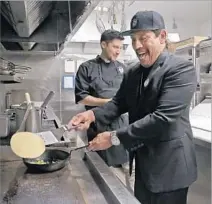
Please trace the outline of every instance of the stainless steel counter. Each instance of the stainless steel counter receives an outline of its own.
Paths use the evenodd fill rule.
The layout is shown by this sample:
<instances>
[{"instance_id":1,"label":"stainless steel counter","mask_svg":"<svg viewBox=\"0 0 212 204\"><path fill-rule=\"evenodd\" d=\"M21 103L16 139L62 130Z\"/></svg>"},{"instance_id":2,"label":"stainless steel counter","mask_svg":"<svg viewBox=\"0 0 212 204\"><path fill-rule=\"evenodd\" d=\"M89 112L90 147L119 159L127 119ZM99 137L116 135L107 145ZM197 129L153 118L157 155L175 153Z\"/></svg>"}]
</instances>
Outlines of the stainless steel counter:
<instances>
[{"instance_id":1,"label":"stainless steel counter","mask_svg":"<svg viewBox=\"0 0 212 204\"><path fill-rule=\"evenodd\" d=\"M200 145L209 149L211 149L211 142L212 130L211 123L212 125L211 106L211 99L206 99L199 104L193 109L192 110L190 114L190 118L192 129L194 135L195 143L198 145Z\"/></svg>"},{"instance_id":2,"label":"stainless steel counter","mask_svg":"<svg viewBox=\"0 0 212 204\"><path fill-rule=\"evenodd\" d=\"M4 204L8 203L11 204L25 204L29 203L38 204L54 204L59 203L64 204L77 203L82 204L99 203L104 204L109 203L111 204L126 203L138 204L139 202L134 197L114 175L110 170L103 162L97 154L93 152L85 154L85 160L83 160L84 152L73 152L69 165L58 171L50 173L42 173L38 174L31 172L29 172L21 160L12 153L10 147L6 146L0 146L0 158L1 162L0 171L1 186L0 203Z\"/></svg>"},{"instance_id":3,"label":"stainless steel counter","mask_svg":"<svg viewBox=\"0 0 212 204\"><path fill-rule=\"evenodd\" d=\"M194 108L191 112L190 117L192 129L194 136L194 140L196 153L198 172L198 178L196 182L192 185L189 191L188 198L188 202L192 204L207 204L211 203L211 138L212 134L211 123L212 120L211 115L211 99L206 99L203 101Z\"/></svg>"}]
</instances>

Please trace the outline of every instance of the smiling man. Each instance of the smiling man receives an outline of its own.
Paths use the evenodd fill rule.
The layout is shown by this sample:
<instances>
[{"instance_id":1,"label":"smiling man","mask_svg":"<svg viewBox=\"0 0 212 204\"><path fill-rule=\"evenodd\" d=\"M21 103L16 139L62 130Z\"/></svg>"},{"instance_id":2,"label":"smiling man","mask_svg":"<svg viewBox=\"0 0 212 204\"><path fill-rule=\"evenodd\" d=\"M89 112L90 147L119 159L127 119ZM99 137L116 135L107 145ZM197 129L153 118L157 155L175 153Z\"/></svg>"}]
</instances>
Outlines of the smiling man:
<instances>
[{"instance_id":1,"label":"smiling man","mask_svg":"<svg viewBox=\"0 0 212 204\"><path fill-rule=\"evenodd\" d=\"M104 132L97 135L90 143L89 149L94 151L106 149L121 144L130 151L131 164L135 157L135 197L143 204L187 204L187 195L189 186L197 179L197 168L193 140L193 136L189 119L189 114L190 104L197 85L196 74L192 63L169 53L166 49L166 41L167 35L163 18L160 14L154 11L142 11L135 14L131 21L131 30L124 32L123 35L130 35L132 39L132 45L140 62L130 69L125 75L120 88L111 101L100 107L79 114L70 121L71 125L80 125L78 129L87 129L92 122L99 122L106 125L116 117L124 113L129 112L129 117L130 125L123 127L111 132Z\"/></svg>"}]
</instances>

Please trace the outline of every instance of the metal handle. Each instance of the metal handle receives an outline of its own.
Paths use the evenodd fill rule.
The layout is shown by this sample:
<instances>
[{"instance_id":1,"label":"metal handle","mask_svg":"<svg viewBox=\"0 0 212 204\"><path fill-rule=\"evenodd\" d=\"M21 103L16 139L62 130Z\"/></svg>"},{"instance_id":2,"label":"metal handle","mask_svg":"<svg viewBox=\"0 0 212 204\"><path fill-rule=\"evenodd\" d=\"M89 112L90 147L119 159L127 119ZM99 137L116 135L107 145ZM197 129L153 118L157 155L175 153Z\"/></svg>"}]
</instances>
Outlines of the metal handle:
<instances>
[{"instance_id":1,"label":"metal handle","mask_svg":"<svg viewBox=\"0 0 212 204\"><path fill-rule=\"evenodd\" d=\"M86 148L90 145L88 144L86 145L72 149L70 152L70 154L73 150L74 151L81 149Z\"/></svg>"},{"instance_id":2,"label":"metal handle","mask_svg":"<svg viewBox=\"0 0 212 204\"><path fill-rule=\"evenodd\" d=\"M31 109L32 104L30 102L27 106L26 113L25 111L24 117L18 130L17 131L17 132L24 131L22 130L24 125L25 124L28 117L29 113Z\"/></svg>"},{"instance_id":3,"label":"metal handle","mask_svg":"<svg viewBox=\"0 0 212 204\"><path fill-rule=\"evenodd\" d=\"M25 93L25 97L26 99L27 105L31 103L31 99L29 93Z\"/></svg>"},{"instance_id":4,"label":"metal handle","mask_svg":"<svg viewBox=\"0 0 212 204\"><path fill-rule=\"evenodd\" d=\"M68 125L64 125L63 127L64 131L70 131L75 129L81 125L79 123L79 125L68 127ZM82 123L81 122L81 124L82 124Z\"/></svg>"},{"instance_id":5,"label":"metal handle","mask_svg":"<svg viewBox=\"0 0 212 204\"><path fill-rule=\"evenodd\" d=\"M64 141L66 142L63 141L61 142L54 143L52 144L46 145L46 147L67 147L67 148L71 146L72 144L72 142L68 142Z\"/></svg>"},{"instance_id":6,"label":"metal handle","mask_svg":"<svg viewBox=\"0 0 212 204\"><path fill-rule=\"evenodd\" d=\"M31 100L30 97L29 93L25 93L25 98L27 103L27 107L26 111L24 115L24 117L18 130L17 131L17 132L24 131L22 130L24 125L26 122L29 115L30 111L32 108Z\"/></svg>"},{"instance_id":7,"label":"metal handle","mask_svg":"<svg viewBox=\"0 0 212 204\"><path fill-rule=\"evenodd\" d=\"M52 91L50 91L48 95L45 99L42 105L41 104L41 109L45 109L47 105L54 95L54 92Z\"/></svg>"}]
</instances>

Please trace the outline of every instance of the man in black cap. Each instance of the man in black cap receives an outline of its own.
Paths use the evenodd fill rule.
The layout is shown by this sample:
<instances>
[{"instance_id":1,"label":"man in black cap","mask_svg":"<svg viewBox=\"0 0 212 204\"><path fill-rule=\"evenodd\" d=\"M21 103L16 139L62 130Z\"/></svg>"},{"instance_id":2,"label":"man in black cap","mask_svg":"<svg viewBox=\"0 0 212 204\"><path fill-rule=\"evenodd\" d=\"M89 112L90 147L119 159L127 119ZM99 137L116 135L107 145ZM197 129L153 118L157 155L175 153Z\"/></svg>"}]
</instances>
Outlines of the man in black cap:
<instances>
[{"instance_id":1,"label":"man in black cap","mask_svg":"<svg viewBox=\"0 0 212 204\"><path fill-rule=\"evenodd\" d=\"M100 44L102 49L102 53L95 58L87 61L81 64L77 72L75 80L75 97L76 103L80 103L85 105L86 110L96 107L101 106L108 102L116 93L119 88L123 78L125 67L122 63L116 60L120 53L122 45L124 39L120 32L113 30L106 30L101 34ZM102 158L109 166L118 167L125 167L128 160L127 152L124 148L122 144L118 146L114 146L106 150L98 151L99 154ZM94 124L93 122L87 132L88 141L90 141L99 133L106 131L111 131L120 128L129 124L128 117L125 113L125 115L118 116L112 120L107 125L103 125L97 122Z\"/></svg>"},{"instance_id":2,"label":"man in black cap","mask_svg":"<svg viewBox=\"0 0 212 204\"><path fill-rule=\"evenodd\" d=\"M128 112L129 116L130 125L111 132L104 132L98 135L90 144L89 149L94 151L106 149L114 145L123 144L125 148L129 150L131 159L130 164L135 157L135 187L134 192L137 199L143 204L186 204L187 200L188 187L197 179L197 169L192 132L189 117L190 104L197 85L195 69L192 63L186 60L171 54L166 51L166 41L167 35L163 18L160 14L154 11L143 11L135 14L131 21L131 30L124 32L123 35L130 35L132 39L132 45L139 59L139 63L130 69L125 75L120 88L117 93L110 102L101 107L93 109L75 116L69 123L73 125L81 124L79 129L86 129L91 123L97 121L106 124L121 114Z\"/></svg>"}]
</instances>

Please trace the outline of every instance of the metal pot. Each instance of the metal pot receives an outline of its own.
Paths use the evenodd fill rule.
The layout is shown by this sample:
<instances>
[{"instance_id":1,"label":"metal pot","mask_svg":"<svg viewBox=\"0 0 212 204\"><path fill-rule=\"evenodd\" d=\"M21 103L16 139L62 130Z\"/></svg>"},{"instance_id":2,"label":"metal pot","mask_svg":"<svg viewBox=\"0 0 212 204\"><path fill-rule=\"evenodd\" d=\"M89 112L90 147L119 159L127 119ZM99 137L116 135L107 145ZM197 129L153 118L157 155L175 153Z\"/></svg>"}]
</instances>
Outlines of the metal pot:
<instances>
[{"instance_id":1,"label":"metal pot","mask_svg":"<svg viewBox=\"0 0 212 204\"><path fill-rule=\"evenodd\" d=\"M10 107L14 110L15 116L15 124L16 122L15 128L16 130L19 129L20 126L25 114L27 108L27 104L25 103L21 103L23 104L15 104ZM23 131L25 131L25 124L23 127Z\"/></svg>"},{"instance_id":2,"label":"metal pot","mask_svg":"<svg viewBox=\"0 0 212 204\"><path fill-rule=\"evenodd\" d=\"M10 120L9 115L5 114L0 114L0 137L3 138L7 137L9 135L10 131Z\"/></svg>"},{"instance_id":3,"label":"metal pot","mask_svg":"<svg viewBox=\"0 0 212 204\"><path fill-rule=\"evenodd\" d=\"M38 107L35 107L33 102L29 101L32 105L32 109L30 112L25 124L23 125L21 130L18 131L22 131L39 132L42 128L42 118L44 117L43 114L45 113L45 109L47 105L54 95L54 92L52 91L51 90L45 99L42 105ZM13 109L15 114L15 124L16 122L15 129L17 130L19 129L23 119L26 112L28 103L27 102L23 102L25 103L19 104L11 105L11 109Z\"/></svg>"},{"instance_id":4,"label":"metal pot","mask_svg":"<svg viewBox=\"0 0 212 204\"><path fill-rule=\"evenodd\" d=\"M34 107L34 105L32 102L32 110L30 111L29 116L25 124L23 125L21 130L18 131L25 131L36 132L40 129L41 125L41 112L40 108ZM11 107L14 111L15 115L16 129L17 131L19 129L22 122L27 109L27 104L25 101L25 103L13 105Z\"/></svg>"}]
</instances>

